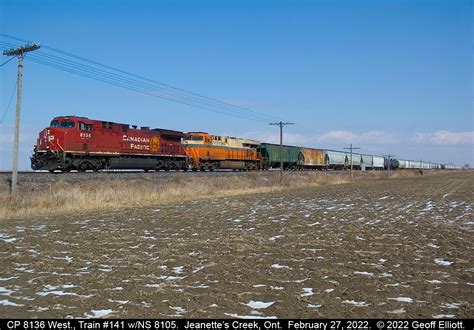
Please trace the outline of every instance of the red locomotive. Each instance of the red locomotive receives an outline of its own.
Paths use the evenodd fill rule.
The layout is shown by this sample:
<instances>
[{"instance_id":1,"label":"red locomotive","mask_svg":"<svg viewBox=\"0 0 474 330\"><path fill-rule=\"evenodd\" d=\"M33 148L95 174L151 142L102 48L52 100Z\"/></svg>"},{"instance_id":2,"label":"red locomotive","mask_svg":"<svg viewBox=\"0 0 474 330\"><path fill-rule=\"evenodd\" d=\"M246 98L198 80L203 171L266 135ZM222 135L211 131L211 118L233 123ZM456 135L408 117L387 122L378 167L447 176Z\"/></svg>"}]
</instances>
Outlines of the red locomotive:
<instances>
[{"instance_id":1,"label":"red locomotive","mask_svg":"<svg viewBox=\"0 0 474 330\"><path fill-rule=\"evenodd\" d=\"M87 170L114 169L172 170L187 169L188 158L182 145L182 139L186 136L183 132L161 129L150 129L144 126L139 129L135 126L104 121L92 120L83 117L69 116L55 117L49 127L40 132L31 161L33 170L47 170L51 171L59 170L66 172L73 170L77 170L82 172Z\"/></svg>"}]
</instances>

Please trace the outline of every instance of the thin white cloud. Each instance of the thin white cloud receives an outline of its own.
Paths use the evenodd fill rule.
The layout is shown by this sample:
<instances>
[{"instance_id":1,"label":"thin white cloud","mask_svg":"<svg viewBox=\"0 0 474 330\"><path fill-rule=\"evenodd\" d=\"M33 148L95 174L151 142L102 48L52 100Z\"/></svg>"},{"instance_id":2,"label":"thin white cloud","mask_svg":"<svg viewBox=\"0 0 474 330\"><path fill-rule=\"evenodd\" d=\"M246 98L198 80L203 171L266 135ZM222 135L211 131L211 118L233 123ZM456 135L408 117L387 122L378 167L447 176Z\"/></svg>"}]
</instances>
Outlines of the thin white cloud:
<instances>
[{"instance_id":1,"label":"thin white cloud","mask_svg":"<svg viewBox=\"0 0 474 330\"><path fill-rule=\"evenodd\" d=\"M420 144L437 145L474 145L474 131L468 132L452 132L443 130L430 133L416 133L413 139L416 143Z\"/></svg>"}]
</instances>

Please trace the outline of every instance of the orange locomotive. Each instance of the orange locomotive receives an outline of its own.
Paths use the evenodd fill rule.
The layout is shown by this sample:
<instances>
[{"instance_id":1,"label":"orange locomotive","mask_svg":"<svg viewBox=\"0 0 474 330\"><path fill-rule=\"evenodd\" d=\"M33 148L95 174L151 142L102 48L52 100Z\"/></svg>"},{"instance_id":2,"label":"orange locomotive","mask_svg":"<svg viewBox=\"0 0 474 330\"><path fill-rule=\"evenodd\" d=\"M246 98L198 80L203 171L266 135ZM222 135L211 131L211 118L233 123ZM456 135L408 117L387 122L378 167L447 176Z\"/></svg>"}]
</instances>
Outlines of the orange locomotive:
<instances>
[{"instance_id":1,"label":"orange locomotive","mask_svg":"<svg viewBox=\"0 0 474 330\"><path fill-rule=\"evenodd\" d=\"M260 168L260 157L257 148L261 143L253 140L224 136L217 136L202 132L189 132L183 142L183 145L186 153L191 160L191 166L193 170L208 170L212 171L215 169L252 170L256 170Z\"/></svg>"}]
</instances>

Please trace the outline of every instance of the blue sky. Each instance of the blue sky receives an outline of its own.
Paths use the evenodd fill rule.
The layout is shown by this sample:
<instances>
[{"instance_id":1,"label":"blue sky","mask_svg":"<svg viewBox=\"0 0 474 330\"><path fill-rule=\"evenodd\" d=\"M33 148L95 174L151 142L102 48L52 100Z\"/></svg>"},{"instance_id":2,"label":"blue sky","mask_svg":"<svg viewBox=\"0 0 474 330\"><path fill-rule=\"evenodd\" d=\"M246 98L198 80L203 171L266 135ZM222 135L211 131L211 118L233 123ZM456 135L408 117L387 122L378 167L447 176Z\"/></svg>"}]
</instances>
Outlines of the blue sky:
<instances>
[{"instance_id":1,"label":"blue sky","mask_svg":"<svg viewBox=\"0 0 474 330\"><path fill-rule=\"evenodd\" d=\"M285 143L338 149L352 142L365 153L394 154L401 158L474 165L473 78L473 10L471 0L426 1L258 1L16 1L4 0L0 6L0 32L30 40L184 89L296 123L285 129ZM267 122L234 118L145 95L40 65L26 57L24 70L20 169L29 169L29 155L38 133L54 116L72 114L132 124L189 131L202 130L220 134L249 137L272 142L278 141L278 129ZM0 126L0 169L11 169L11 151L15 101ZM9 102L16 79L16 62L12 62L0 68L0 119ZM0 42L22 44L16 40L0 37ZM1 56L0 65L8 58Z\"/></svg>"}]
</instances>

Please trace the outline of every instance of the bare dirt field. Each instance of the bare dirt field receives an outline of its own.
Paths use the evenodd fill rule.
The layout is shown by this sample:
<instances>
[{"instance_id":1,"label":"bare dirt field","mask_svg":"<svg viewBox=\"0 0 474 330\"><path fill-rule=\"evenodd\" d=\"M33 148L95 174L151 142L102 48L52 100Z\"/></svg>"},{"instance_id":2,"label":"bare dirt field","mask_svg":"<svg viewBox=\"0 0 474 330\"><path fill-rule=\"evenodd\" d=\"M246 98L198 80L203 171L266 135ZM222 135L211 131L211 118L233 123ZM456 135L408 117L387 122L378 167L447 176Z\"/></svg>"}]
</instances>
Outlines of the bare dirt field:
<instances>
[{"instance_id":1,"label":"bare dirt field","mask_svg":"<svg viewBox=\"0 0 474 330\"><path fill-rule=\"evenodd\" d=\"M474 317L474 259L473 242L474 172L458 172L390 179L363 180L350 183L190 201L165 205L130 208L96 212L72 212L68 214L11 219L0 222L0 315L12 317L176 317L199 318L255 317L302 318L338 317L353 318L380 317L391 318Z\"/></svg>"}]
</instances>

